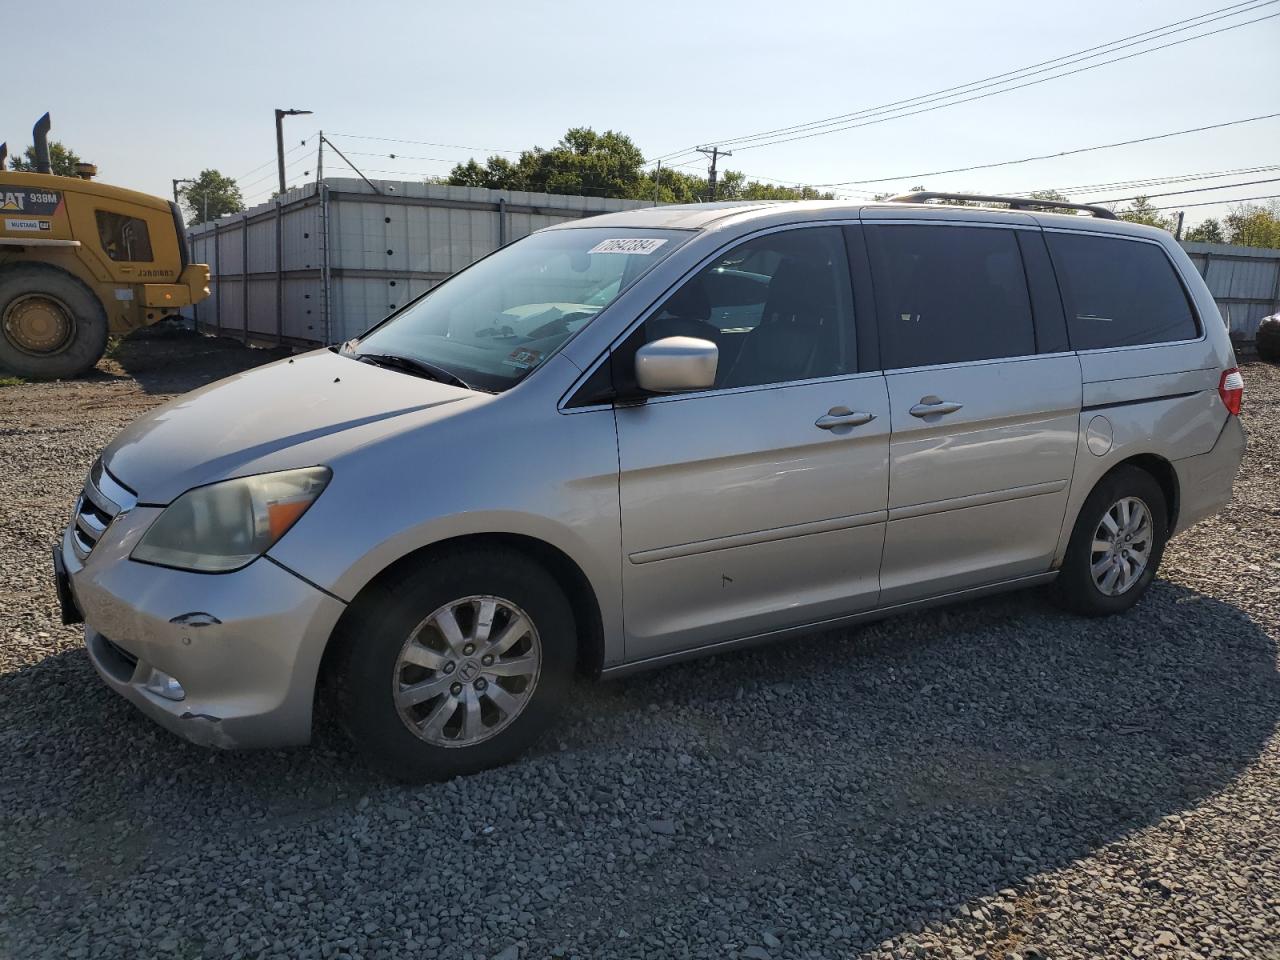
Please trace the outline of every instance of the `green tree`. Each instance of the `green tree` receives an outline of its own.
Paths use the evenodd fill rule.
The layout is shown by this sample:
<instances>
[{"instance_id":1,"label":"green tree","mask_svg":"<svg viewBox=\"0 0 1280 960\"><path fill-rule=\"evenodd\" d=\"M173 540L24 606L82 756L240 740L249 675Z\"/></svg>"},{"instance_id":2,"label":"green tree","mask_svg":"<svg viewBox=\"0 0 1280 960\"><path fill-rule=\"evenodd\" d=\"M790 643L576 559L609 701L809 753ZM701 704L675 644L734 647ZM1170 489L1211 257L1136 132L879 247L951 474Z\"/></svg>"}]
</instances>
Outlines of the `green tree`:
<instances>
[{"instance_id":1,"label":"green tree","mask_svg":"<svg viewBox=\"0 0 1280 960\"><path fill-rule=\"evenodd\" d=\"M569 195L582 195L688 203L706 200L710 192L707 178L667 168L645 172L643 154L629 137L613 130L598 133L589 127L571 128L552 149L536 146L521 153L516 161L500 156L490 156L483 164L474 159L455 165L447 180L448 184ZM717 188L719 199L804 199L832 197L808 187L788 187L749 181L742 172L724 171Z\"/></svg>"},{"instance_id":2,"label":"green tree","mask_svg":"<svg viewBox=\"0 0 1280 960\"><path fill-rule=\"evenodd\" d=\"M1280 200L1273 200L1266 204L1248 203L1238 205L1223 219L1228 243L1240 245L1275 249L1280 247Z\"/></svg>"},{"instance_id":3,"label":"green tree","mask_svg":"<svg viewBox=\"0 0 1280 960\"><path fill-rule=\"evenodd\" d=\"M798 185L794 187L748 180L744 173L737 171L726 171L717 183L717 200L785 200L832 199L835 194L819 191L812 187ZM705 188L704 193L709 192L709 181L699 178L693 178Z\"/></svg>"},{"instance_id":4,"label":"green tree","mask_svg":"<svg viewBox=\"0 0 1280 960\"><path fill-rule=\"evenodd\" d=\"M709 189L708 181L693 174L682 172L668 167L664 167L645 174L642 180L637 198L655 200L661 203L694 203L704 201Z\"/></svg>"},{"instance_id":5,"label":"green tree","mask_svg":"<svg viewBox=\"0 0 1280 960\"><path fill-rule=\"evenodd\" d=\"M179 193L187 212L187 222L194 225L217 219L225 214L243 211L245 207L241 191L235 180L222 174L215 169L205 169L195 181L182 187Z\"/></svg>"},{"instance_id":6,"label":"green tree","mask_svg":"<svg viewBox=\"0 0 1280 960\"><path fill-rule=\"evenodd\" d=\"M463 164L455 165L447 179L448 184L462 186L486 187L492 189L521 189L517 166L505 158L497 155L490 157L484 165L479 164L474 158Z\"/></svg>"},{"instance_id":7,"label":"green tree","mask_svg":"<svg viewBox=\"0 0 1280 960\"><path fill-rule=\"evenodd\" d=\"M1034 190L1027 194L1029 198L1041 200L1047 200L1059 202L1072 202L1068 196L1058 191L1051 189ZM1067 213L1071 213L1072 211L1051 207L1039 208L1046 212Z\"/></svg>"},{"instance_id":8,"label":"green tree","mask_svg":"<svg viewBox=\"0 0 1280 960\"><path fill-rule=\"evenodd\" d=\"M483 166L473 159L453 167L449 177L449 184L568 195L575 194L631 198L638 197L642 180L643 154L628 137L614 131L596 132L590 128L571 128L554 147L547 149L537 146L522 152L515 163L501 156L490 156Z\"/></svg>"},{"instance_id":9,"label":"green tree","mask_svg":"<svg viewBox=\"0 0 1280 960\"><path fill-rule=\"evenodd\" d=\"M59 141L51 141L49 145L50 158L53 174L61 176L76 176L76 165L82 162L81 158L69 147ZM28 146L23 155L12 158L11 165L13 170L23 172L37 172L36 154L34 146Z\"/></svg>"},{"instance_id":10,"label":"green tree","mask_svg":"<svg viewBox=\"0 0 1280 960\"><path fill-rule=\"evenodd\" d=\"M1147 197L1138 197L1133 202L1131 206L1116 212L1119 219L1134 223L1143 224L1160 228L1172 232L1174 225L1174 219L1169 217L1163 217Z\"/></svg>"},{"instance_id":11,"label":"green tree","mask_svg":"<svg viewBox=\"0 0 1280 960\"><path fill-rule=\"evenodd\" d=\"M1209 218L1187 231L1185 239L1189 241L1215 243L1224 243L1225 241L1221 225L1217 219Z\"/></svg>"},{"instance_id":12,"label":"green tree","mask_svg":"<svg viewBox=\"0 0 1280 960\"><path fill-rule=\"evenodd\" d=\"M914 193L926 191L928 188L923 185L914 185L906 191L885 192L873 194L873 200L878 201L886 201L895 196L901 195L904 193Z\"/></svg>"}]
</instances>

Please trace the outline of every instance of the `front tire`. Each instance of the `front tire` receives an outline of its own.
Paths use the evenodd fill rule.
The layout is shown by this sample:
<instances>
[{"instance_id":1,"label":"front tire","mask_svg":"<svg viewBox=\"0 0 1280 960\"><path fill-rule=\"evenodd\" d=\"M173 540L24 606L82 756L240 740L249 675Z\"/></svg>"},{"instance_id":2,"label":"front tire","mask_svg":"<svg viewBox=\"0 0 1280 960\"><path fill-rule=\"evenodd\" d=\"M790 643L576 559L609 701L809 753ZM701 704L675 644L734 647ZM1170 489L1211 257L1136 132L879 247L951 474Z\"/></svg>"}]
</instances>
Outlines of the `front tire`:
<instances>
[{"instance_id":1,"label":"front tire","mask_svg":"<svg viewBox=\"0 0 1280 960\"><path fill-rule=\"evenodd\" d=\"M505 764L524 752L551 723L568 690L576 659L576 629L571 607L553 576L521 554L496 549L468 549L443 554L377 585L342 626L335 682L338 715L357 749L375 767L390 777L408 782L442 780Z\"/></svg>"},{"instance_id":2,"label":"front tire","mask_svg":"<svg viewBox=\"0 0 1280 960\"><path fill-rule=\"evenodd\" d=\"M1128 465L1116 468L1101 480L1082 506L1054 589L1060 605L1080 615L1097 616L1121 613L1138 602L1154 580L1168 536L1168 516L1166 498L1160 485L1146 471Z\"/></svg>"},{"instance_id":3,"label":"front tire","mask_svg":"<svg viewBox=\"0 0 1280 960\"><path fill-rule=\"evenodd\" d=\"M107 315L100 301L88 286L62 269L44 263L24 263L0 271L0 366L29 379L65 379L78 376L93 368L106 349L108 330Z\"/></svg>"}]
</instances>

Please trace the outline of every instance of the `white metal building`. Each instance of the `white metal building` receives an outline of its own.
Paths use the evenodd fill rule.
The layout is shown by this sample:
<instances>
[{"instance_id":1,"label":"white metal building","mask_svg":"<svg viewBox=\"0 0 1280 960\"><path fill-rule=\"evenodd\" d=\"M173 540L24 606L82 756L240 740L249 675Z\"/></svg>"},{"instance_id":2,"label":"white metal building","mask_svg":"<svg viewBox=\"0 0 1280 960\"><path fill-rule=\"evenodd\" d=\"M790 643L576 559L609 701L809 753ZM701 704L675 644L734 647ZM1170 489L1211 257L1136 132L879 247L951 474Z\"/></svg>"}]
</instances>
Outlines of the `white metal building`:
<instances>
[{"instance_id":1,"label":"white metal building","mask_svg":"<svg viewBox=\"0 0 1280 960\"><path fill-rule=\"evenodd\" d=\"M335 343L356 335L435 284L497 248L545 226L602 213L651 206L651 202L448 186L423 183L330 178L319 184L309 184L247 211L189 229L192 260L209 264L213 278L210 298L192 308L199 329L225 335L298 344Z\"/></svg>"}]
</instances>

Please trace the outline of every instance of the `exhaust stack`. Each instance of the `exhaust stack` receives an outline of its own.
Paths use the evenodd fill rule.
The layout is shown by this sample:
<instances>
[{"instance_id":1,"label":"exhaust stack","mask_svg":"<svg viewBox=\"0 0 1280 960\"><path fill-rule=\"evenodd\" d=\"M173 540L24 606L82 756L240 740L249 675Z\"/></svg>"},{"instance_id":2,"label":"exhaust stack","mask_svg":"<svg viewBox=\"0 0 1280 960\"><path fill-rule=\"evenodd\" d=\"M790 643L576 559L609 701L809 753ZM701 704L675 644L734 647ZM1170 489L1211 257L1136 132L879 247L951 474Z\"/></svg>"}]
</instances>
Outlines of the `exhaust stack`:
<instances>
[{"instance_id":1,"label":"exhaust stack","mask_svg":"<svg viewBox=\"0 0 1280 960\"><path fill-rule=\"evenodd\" d=\"M36 123L32 129L37 173L52 174L52 168L48 140L48 133L51 128L50 114L46 112Z\"/></svg>"}]
</instances>

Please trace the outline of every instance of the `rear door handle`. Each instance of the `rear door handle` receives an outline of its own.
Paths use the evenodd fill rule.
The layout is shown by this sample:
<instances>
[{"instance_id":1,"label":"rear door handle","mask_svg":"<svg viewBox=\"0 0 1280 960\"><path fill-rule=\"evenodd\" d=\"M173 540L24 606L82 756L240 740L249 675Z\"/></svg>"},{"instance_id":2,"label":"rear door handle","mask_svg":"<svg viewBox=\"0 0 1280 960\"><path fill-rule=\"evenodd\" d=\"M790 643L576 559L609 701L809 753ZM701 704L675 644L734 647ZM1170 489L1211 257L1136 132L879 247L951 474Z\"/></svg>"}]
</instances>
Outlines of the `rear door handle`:
<instances>
[{"instance_id":1,"label":"rear door handle","mask_svg":"<svg viewBox=\"0 0 1280 960\"><path fill-rule=\"evenodd\" d=\"M814 422L817 427L828 430L843 426L850 427L863 425L874 420L876 415L866 412L851 411L845 407L834 407L827 414L820 417Z\"/></svg>"},{"instance_id":2,"label":"rear door handle","mask_svg":"<svg viewBox=\"0 0 1280 960\"><path fill-rule=\"evenodd\" d=\"M923 418L933 415L943 415L953 413L962 409L963 404L952 401L945 401L933 395L925 397L917 404L910 408L910 414L918 418Z\"/></svg>"}]
</instances>

